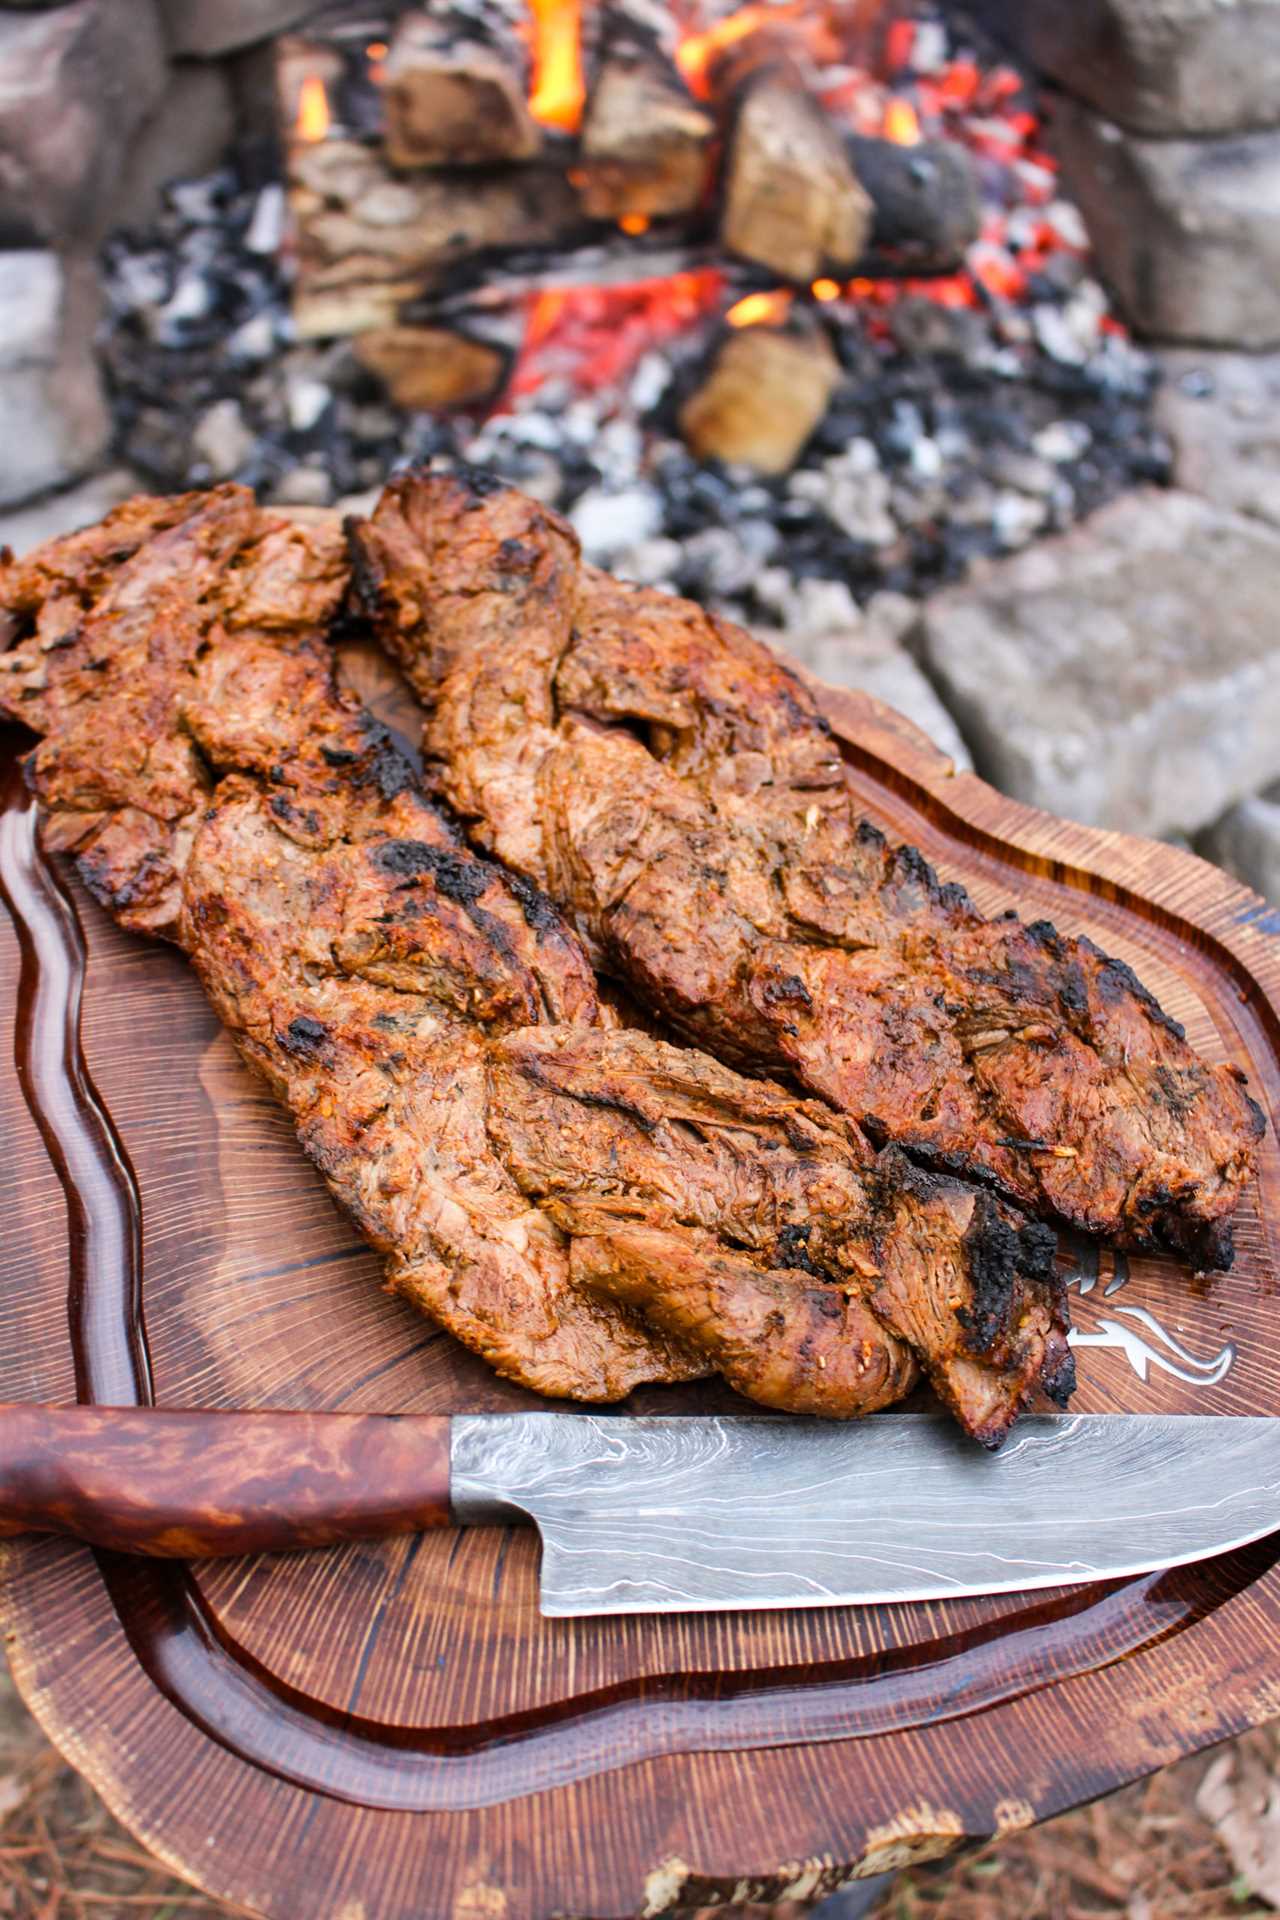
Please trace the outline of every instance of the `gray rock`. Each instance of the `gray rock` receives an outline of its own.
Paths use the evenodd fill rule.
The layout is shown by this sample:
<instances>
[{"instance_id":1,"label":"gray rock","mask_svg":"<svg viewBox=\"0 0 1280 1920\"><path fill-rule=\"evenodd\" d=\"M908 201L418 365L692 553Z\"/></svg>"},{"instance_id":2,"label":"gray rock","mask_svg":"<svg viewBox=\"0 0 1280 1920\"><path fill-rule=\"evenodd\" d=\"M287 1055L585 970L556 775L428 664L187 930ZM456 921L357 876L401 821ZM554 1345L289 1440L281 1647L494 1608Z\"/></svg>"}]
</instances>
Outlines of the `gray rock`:
<instances>
[{"instance_id":1,"label":"gray rock","mask_svg":"<svg viewBox=\"0 0 1280 1920\"><path fill-rule=\"evenodd\" d=\"M833 632L762 635L785 660L798 661L810 673L830 686L861 689L909 717L960 769L969 769L973 763L957 726L923 672L904 648L887 642L867 626L852 625Z\"/></svg>"},{"instance_id":2,"label":"gray rock","mask_svg":"<svg viewBox=\"0 0 1280 1920\"><path fill-rule=\"evenodd\" d=\"M272 181L260 189L245 239L245 247L252 252L272 258L279 251L287 225L287 205L283 183Z\"/></svg>"},{"instance_id":3,"label":"gray rock","mask_svg":"<svg viewBox=\"0 0 1280 1920\"><path fill-rule=\"evenodd\" d=\"M862 611L868 636L886 650L897 646L917 623L919 616L919 602L906 594L889 590L882 590L872 596Z\"/></svg>"},{"instance_id":4,"label":"gray rock","mask_svg":"<svg viewBox=\"0 0 1280 1920\"><path fill-rule=\"evenodd\" d=\"M46 541L59 538L96 522L127 498L146 489L137 475L127 468L115 467L93 476L77 485L0 517L0 546L8 546L14 554L20 557Z\"/></svg>"},{"instance_id":5,"label":"gray rock","mask_svg":"<svg viewBox=\"0 0 1280 1920\"><path fill-rule=\"evenodd\" d=\"M171 49L179 55L216 56L260 42L294 25L318 10L316 0L160 0L165 32Z\"/></svg>"},{"instance_id":6,"label":"gray rock","mask_svg":"<svg viewBox=\"0 0 1280 1920\"><path fill-rule=\"evenodd\" d=\"M328 473L318 466L298 465L280 478L271 491L271 501L276 504L315 507L328 505L332 498L332 486Z\"/></svg>"},{"instance_id":7,"label":"gray rock","mask_svg":"<svg viewBox=\"0 0 1280 1920\"><path fill-rule=\"evenodd\" d=\"M159 107L138 133L108 216L111 226L144 226L160 209L162 189L175 180L211 171L222 160L236 130L231 86L220 66L197 62L178 62L171 68L168 85Z\"/></svg>"},{"instance_id":8,"label":"gray rock","mask_svg":"<svg viewBox=\"0 0 1280 1920\"><path fill-rule=\"evenodd\" d=\"M724 597L740 592L750 584L758 571L764 556L755 554L739 540L735 532L723 527L710 527L693 534L685 541L683 555L685 568L696 581L700 593Z\"/></svg>"},{"instance_id":9,"label":"gray rock","mask_svg":"<svg viewBox=\"0 0 1280 1920\"><path fill-rule=\"evenodd\" d=\"M1033 444L1036 453L1041 459L1058 464L1066 463L1080 458L1089 446L1092 436L1090 428L1082 421L1064 419L1051 422L1034 435Z\"/></svg>"},{"instance_id":10,"label":"gray rock","mask_svg":"<svg viewBox=\"0 0 1280 1920\"><path fill-rule=\"evenodd\" d=\"M1275 75L1280 56L1280 0L1062 0L1032 5L1028 0L985 0L986 10L1000 15L999 24L1037 68L1120 123L1153 134L1232 132L1280 123Z\"/></svg>"},{"instance_id":11,"label":"gray rock","mask_svg":"<svg viewBox=\"0 0 1280 1920\"><path fill-rule=\"evenodd\" d=\"M1128 318L1143 332L1166 339L1256 348L1280 343L1280 131L1236 135L1210 140L1149 139L1130 134L1085 109L1061 103L1054 109L1049 136L1087 222L1099 269L1111 285Z\"/></svg>"},{"instance_id":12,"label":"gray rock","mask_svg":"<svg viewBox=\"0 0 1280 1920\"><path fill-rule=\"evenodd\" d=\"M585 556L594 563L605 564L615 555L656 535L660 529L662 516L660 499L651 488L639 487L613 494L598 486L584 492L570 512L569 517L581 542Z\"/></svg>"},{"instance_id":13,"label":"gray rock","mask_svg":"<svg viewBox=\"0 0 1280 1920\"><path fill-rule=\"evenodd\" d=\"M1007 551L1013 551L1026 545L1048 519L1049 510L1045 500L1006 490L996 494L991 519L993 531L1000 546Z\"/></svg>"},{"instance_id":14,"label":"gray rock","mask_svg":"<svg viewBox=\"0 0 1280 1920\"><path fill-rule=\"evenodd\" d=\"M1175 484L1233 511L1250 514L1280 527L1280 354L1253 355L1171 348L1162 357L1164 382L1156 398L1156 422L1173 444Z\"/></svg>"},{"instance_id":15,"label":"gray rock","mask_svg":"<svg viewBox=\"0 0 1280 1920\"><path fill-rule=\"evenodd\" d=\"M121 175L127 170L138 129L158 107L166 85L165 49L153 0L76 0L45 14L0 14L0 236L51 242L59 247L88 247L105 232Z\"/></svg>"},{"instance_id":16,"label":"gray rock","mask_svg":"<svg viewBox=\"0 0 1280 1920\"><path fill-rule=\"evenodd\" d=\"M851 449L825 462L821 469L801 469L790 476L787 489L792 496L820 506L835 524L852 539L874 547L891 545L898 536L898 529L890 509L893 490L888 475L878 466L868 472ZM866 442L854 442L853 448L864 446Z\"/></svg>"},{"instance_id":17,"label":"gray rock","mask_svg":"<svg viewBox=\"0 0 1280 1920\"><path fill-rule=\"evenodd\" d=\"M1206 858L1223 867L1274 903L1280 904L1280 788L1273 788L1261 794L1249 796L1232 808L1200 837L1199 849Z\"/></svg>"},{"instance_id":18,"label":"gray rock","mask_svg":"<svg viewBox=\"0 0 1280 1920\"><path fill-rule=\"evenodd\" d=\"M641 541L618 555L613 564L613 569L620 578L645 586L662 586L674 591L671 585L682 561L683 551L679 543L671 539L659 536Z\"/></svg>"},{"instance_id":19,"label":"gray rock","mask_svg":"<svg viewBox=\"0 0 1280 1920\"><path fill-rule=\"evenodd\" d=\"M1223 513L1191 495L1144 490L1117 501L1074 530L1007 561L995 562L973 584L936 595L924 608L920 633L921 658L969 743L980 771L1004 792L1074 820L1159 836L1203 828L1237 800L1280 775L1280 640L1273 615L1280 584L1280 538L1248 519Z\"/></svg>"},{"instance_id":20,"label":"gray rock","mask_svg":"<svg viewBox=\"0 0 1280 1920\"><path fill-rule=\"evenodd\" d=\"M228 480L255 450L255 436L245 420L239 402L232 398L224 398L211 404L198 420L192 434L192 451L196 459L207 467L209 475L214 480Z\"/></svg>"},{"instance_id":21,"label":"gray rock","mask_svg":"<svg viewBox=\"0 0 1280 1920\"><path fill-rule=\"evenodd\" d=\"M77 478L96 465L107 443L110 424L92 344L100 306L97 273L92 261L63 262L43 250L0 253L0 506L16 503Z\"/></svg>"},{"instance_id":22,"label":"gray rock","mask_svg":"<svg viewBox=\"0 0 1280 1920\"><path fill-rule=\"evenodd\" d=\"M784 622L791 634L811 636L833 631L846 632L856 630L860 622L860 611L849 587L843 579L827 578L806 575L796 579L786 572ZM766 569L757 582L757 595L764 600L760 585L766 574L773 575L778 569Z\"/></svg>"}]
</instances>

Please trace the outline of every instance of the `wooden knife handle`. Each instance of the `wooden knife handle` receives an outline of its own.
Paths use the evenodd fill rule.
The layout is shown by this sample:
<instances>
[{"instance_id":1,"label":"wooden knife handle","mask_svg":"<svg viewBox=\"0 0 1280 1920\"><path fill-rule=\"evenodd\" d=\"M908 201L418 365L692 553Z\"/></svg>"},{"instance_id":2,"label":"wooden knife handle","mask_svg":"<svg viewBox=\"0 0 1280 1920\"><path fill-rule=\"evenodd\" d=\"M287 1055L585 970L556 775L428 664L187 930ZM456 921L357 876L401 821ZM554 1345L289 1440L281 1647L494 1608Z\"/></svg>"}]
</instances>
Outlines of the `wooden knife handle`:
<instances>
[{"instance_id":1,"label":"wooden knife handle","mask_svg":"<svg viewBox=\"0 0 1280 1920\"><path fill-rule=\"evenodd\" d=\"M353 1539L405 1533L450 1523L450 1423L448 1417L47 1406L0 1403L0 1534L55 1532L128 1553L194 1558L320 1546Z\"/></svg>"}]
</instances>

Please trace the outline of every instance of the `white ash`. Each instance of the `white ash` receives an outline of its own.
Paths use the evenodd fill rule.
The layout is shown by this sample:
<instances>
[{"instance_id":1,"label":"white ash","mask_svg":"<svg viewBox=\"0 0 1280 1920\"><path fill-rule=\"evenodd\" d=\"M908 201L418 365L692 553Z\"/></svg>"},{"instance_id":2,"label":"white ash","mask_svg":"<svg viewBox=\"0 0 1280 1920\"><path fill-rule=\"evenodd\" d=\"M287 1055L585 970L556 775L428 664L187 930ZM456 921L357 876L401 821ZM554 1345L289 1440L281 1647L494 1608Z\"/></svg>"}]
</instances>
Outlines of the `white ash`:
<instances>
[{"instance_id":1,"label":"white ash","mask_svg":"<svg viewBox=\"0 0 1280 1920\"><path fill-rule=\"evenodd\" d=\"M345 341L298 343L273 242L285 202L278 182L245 186L224 169L175 191L153 229L113 239L105 250L109 317L103 340L119 456L159 489L235 477L269 500L315 504L366 495L393 469L413 461L485 466L571 518L589 559L783 632L835 631L856 610L962 578L974 564L1064 527L1135 482L1166 479L1169 450L1151 422L1150 361L1105 324L1106 298L1075 254L1052 255L1022 308L949 309L918 295L902 299L875 324L843 299L820 311L844 370L841 385L794 473L776 480L696 462L678 437L677 414L716 339L712 320L645 353L608 389L576 391L564 364L530 391L526 380L483 421L410 414L394 408ZM1074 209L1055 201L1043 216L1069 235Z\"/></svg>"},{"instance_id":2,"label":"white ash","mask_svg":"<svg viewBox=\"0 0 1280 1920\"><path fill-rule=\"evenodd\" d=\"M583 493L570 511L569 518L581 542L585 558L605 565L618 554L657 533L661 524L661 501L651 488L641 487L614 493L601 486Z\"/></svg>"},{"instance_id":3,"label":"white ash","mask_svg":"<svg viewBox=\"0 0 1280 1920\"><path fill-rule=\"evenodd\" d=\"M1082 421L1057 420L1042 429L1032 437L1033 450L1042 459L1058 465L1078 459L1086 452L1092 437L1089 427Z\"/></svg>"}]
</instances>

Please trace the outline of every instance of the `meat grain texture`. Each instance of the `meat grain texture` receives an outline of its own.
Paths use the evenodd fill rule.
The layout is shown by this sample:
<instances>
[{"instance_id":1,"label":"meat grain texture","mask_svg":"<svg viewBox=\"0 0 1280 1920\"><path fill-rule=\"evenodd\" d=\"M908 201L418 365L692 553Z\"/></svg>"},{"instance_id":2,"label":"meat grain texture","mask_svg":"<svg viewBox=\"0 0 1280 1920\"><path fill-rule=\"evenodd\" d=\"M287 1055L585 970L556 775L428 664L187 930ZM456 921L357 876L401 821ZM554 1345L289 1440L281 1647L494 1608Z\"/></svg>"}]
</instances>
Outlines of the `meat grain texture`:
<instances>
[{"instance_id":1,"label":"meat grain texture","mask_svg":"<svg viewBox=\"0 0 1280 1920\"><path fill-rule=\"evenodd\" d=\"M428 710L424 741L435 783L487 849L552 895L600 964L679 1033L741 1067L786 1075L854 1119L875 1142L893 1142L930 1164L983 1181L1034 1212L1137 1248L1176 1250L1204 1268L1230 1265L1230 1217L1249 1178L1264 1121L1235 1066L1205 1062L1126 965L1043 921L1024 925L1014 912L984 920L960 886L941 883L916 849L893 845L857 811L837 744L808 691L760 642L690 603L620 582L581 562L573 530L547 508L484 476L407 473L389 483L371 519L350 527L361 603Z\"/></svg>"},{"instance_id":2,"label":"meat grain texture","mask_svg":"<svg viewBox=\"0 0 1280 1920\"><path fill-rule=\"evenodd\" d=\"M258 510L241 488L130 504L96 527L0 568L0 708L41 737L28 763L48 845L72 853L88 890L125 926L181 945L242 1053L293 1115L300 1141L340 1204L385 1259L388 1282L505 1374L544 1394L609 1402L642 1382L687 1380L714 1371L763 1405L841 1417L896 1401L923 1371L968 1432L990 1445L1043 1389L1064 1400L1072 1381L1063 1296L1052 1274L1052 1236L980 1189L921 1169L828 1107L623 1023L599 993L584 946L537 886L474 854L373 718L337 686L328 633L350 589L346 543L336 528L301 528Z\"/></svg>"}]
</instances>

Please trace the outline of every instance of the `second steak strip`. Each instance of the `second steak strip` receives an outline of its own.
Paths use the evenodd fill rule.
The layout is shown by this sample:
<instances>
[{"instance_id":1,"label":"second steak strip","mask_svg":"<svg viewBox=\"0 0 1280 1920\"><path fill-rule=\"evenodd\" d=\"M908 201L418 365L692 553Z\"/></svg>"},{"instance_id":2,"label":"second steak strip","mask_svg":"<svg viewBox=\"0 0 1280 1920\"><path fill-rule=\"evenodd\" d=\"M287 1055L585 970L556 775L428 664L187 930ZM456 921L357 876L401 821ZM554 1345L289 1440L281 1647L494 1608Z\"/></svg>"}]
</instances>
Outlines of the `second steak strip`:
<instances>
[{"instance_id":1,"label":"second steak strip","mask_svg":"<svg viewBox=\"0 0 1280 1920\"><path fill-rule=\"evenodd\" d=\"M759 642L683 600L622 584L581 563L572 529L537 503L482 477L408 473L389 483L372 519L351 529L363 607L429 710L424 739L441 787L484 845L551 893L605 968L676 1029L739 1065L788 1073L881 1139L894 1141L931 1162L988 1181L1027 1207L1136 1247L1173 1247L1207 1267L1231 1263L1230 1215L1250 1174L1263 1120L1235 1067L1204 1062L1126 965L1042 922L982 918L960 886L940 884L918 851L891 845L855 808L838 746L808 691Z\"/></svg>"}]
</instances>

